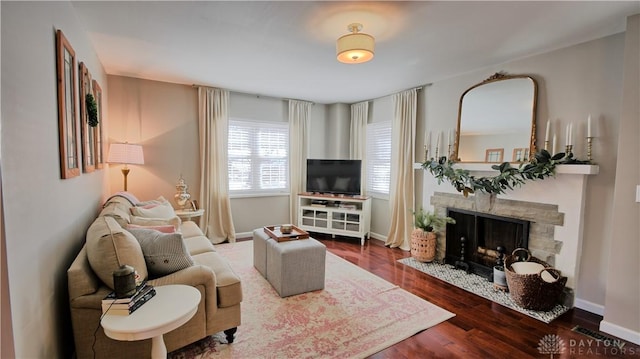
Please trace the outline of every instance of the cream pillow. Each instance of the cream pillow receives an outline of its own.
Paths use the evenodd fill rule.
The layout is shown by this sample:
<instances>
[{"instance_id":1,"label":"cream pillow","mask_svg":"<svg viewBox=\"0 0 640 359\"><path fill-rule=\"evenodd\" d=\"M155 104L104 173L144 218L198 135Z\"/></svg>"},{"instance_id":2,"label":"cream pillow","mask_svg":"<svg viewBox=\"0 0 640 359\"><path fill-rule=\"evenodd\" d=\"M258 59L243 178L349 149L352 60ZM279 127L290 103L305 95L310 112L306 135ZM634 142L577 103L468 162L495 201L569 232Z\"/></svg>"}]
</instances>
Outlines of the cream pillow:
<instances>
[{"instance_id":1,"label":"cream pillow","mask_svg":"<svg viewBox=\"0 0 640 359\"><path fill-rule=\"evenodd\" d=\"M118 224L114 218L107 216L103 216L96 219L87 231L86 240L87 258L92 269L101 281L105 283L109 288L114 289L113 278L113 272L122 265L128 265L133 267L137 272L141 280L147 279L148 274L146 265L142 250L139 243L134 236L125 230Z\"/></svg>"},{"instance_id":2,"label":"cream pillow","mask_svg":"<svg viewBox=\"0 0 640 359\"><path fill-rule=\"evenodd\" d=\"M176 232L180 232L181 220L177 215L171 218L150 218L134 216L131 216L131 224L145 226L171 225L173 225L176 231Z\"/></svg>"},{"instance_id":3,"label":"cream pillow","mask_svg":"<svg viewBox=\"0 0 640 359\"><path fill-rule=\"evenodd\" d=\"M161 204L148 208L137 206L131 208L131 213L135 216L150 218L171 218L176 216L175 212L172 206L167 202L162 204Z\"/></svg>"}]
</instances>

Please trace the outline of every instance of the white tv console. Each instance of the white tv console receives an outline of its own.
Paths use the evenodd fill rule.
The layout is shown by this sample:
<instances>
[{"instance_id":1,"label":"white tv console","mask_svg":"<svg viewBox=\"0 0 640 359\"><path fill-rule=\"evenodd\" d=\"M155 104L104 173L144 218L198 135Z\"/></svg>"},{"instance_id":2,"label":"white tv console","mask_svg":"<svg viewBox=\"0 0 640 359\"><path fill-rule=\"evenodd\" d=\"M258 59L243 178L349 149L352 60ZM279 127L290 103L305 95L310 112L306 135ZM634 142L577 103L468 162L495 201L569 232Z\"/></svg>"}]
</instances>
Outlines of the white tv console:
<instances>
[{"instance_id":1,"label":"white tv console","mask_svg":"<svg viewBox=\"0 0 640 359\"><path fill-rule=\"evenodd\" d=\"M298 227L307 231L330 234L334 237L338 235L353 237L357 237L361 239L361 245L364 245L365 238L370 238L371 204L371 198L363 196L343 196L339 195L302 193L298 195L299 204L298 217Z\"/></svg>"}]
</instances>

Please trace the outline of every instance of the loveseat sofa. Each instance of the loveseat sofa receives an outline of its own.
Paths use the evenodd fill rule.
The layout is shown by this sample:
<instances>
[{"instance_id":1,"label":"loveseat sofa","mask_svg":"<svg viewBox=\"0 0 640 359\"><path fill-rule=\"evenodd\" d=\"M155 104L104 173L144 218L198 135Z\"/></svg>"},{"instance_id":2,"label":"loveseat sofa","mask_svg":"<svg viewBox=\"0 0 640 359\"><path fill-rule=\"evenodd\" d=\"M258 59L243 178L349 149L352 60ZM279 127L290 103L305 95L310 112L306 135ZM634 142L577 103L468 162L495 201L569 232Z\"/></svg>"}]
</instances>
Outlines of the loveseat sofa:
<instances>
[{"instance_id":1,"label":"loveseat sofa","mask_svg":"<svg viewBox=\"0 0 640 359\"><path fill-rule=\"evenodd\" d=\"M241 306L242 296L241 281L224 258L219 255L211 243L194 222L189 221L181 222L177 217L169 219L156 219L133 216L130 211L137 204L127 196L116 195L109 199L99 215L87 231L86 242L68 270L68 285L71 317L77 358L150 358L152 340L130 341L120 341L107 338L100 325L102 299L114 289L112 272L123 264L134 267L140 280L145 280L153 286L176 284L190 285L199 290L202 298L196 313L186 324L164 335L166 346L169 352L221 331L225 332L228 342L232 343L236 329L241 323ZM190 263L187 267L166 275L154 276L139 240L132 234L134 222L138 228L170 223L176 226Z\"/></svg>"}]
</instances>

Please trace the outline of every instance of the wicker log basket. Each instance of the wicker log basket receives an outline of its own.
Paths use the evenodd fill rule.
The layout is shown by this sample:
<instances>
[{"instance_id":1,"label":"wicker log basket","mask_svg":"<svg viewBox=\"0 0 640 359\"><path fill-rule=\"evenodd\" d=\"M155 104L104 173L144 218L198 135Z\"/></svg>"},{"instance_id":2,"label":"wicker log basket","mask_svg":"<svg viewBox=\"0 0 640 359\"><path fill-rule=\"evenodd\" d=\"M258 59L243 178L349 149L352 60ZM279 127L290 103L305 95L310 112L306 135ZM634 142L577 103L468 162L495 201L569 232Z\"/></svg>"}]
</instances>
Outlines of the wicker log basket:
<instances>
[{"instance_id":1,"label":"wicker log basket","mask_svg":"<svg viewBox=\"0 0 640 359\"><path fill-rule=\"evenodd\" d=\"M546 311L550 310L557 304L565 286L567 281L567 277L562 277L560 271L552 267L547 263L535 257L532 257L527 249L519 248L513 251L512 255L507 256L505 260L505 272L510 294L516 304L526 309L541 311ZM514 268L514 264L522 261L541 264L542 268L534 273L517 273ZM516 255L519 251L526 253L526 257L520 257Z\"/></svg>"}]
</instances>

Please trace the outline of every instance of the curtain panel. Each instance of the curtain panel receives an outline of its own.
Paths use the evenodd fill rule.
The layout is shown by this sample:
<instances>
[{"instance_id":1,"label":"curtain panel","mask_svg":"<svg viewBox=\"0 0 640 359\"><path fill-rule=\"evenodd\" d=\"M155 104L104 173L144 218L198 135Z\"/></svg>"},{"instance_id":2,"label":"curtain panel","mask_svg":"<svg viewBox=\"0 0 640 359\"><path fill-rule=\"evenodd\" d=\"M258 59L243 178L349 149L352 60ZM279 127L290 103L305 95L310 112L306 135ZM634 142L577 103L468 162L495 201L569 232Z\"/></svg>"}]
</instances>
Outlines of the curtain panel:
<instances>
[{"instance_id":1,"label":"curtain panel","mask_svg":"<svg viewBox=\"0 0 640 359\"><path fill-rule=\"evenodd\" d=\"M350 144L350 159L359 159L362 161L361 172L361 190L362 194L366 194L366 180L367 176L366 161L366 128L368 120L368 115L369 101L363 102L351 105Z\"/></svg>"},{"instance_id":2,"label":"curtain panel","mask_svg":"<svg viewBox=\"0 0 640 359\"><path fill-rule=\"evenodd\" d=\"M306 160L308 155L309 141L309 133L311 109L312 103L304 101L294 100L289 100L289 105L290 159L289 157L290 175L290 222L297 225L298 213L298 194L303 191L305 187L306 171Z\"/></svg>"},{"instance_id":3,"label":"curtain panel","mask_svg":"<svg viewBox=\"0 0 640 359\"><path fill-rule=\"evenodd\" d=\"M202 207L206 211L201 220L201 228L207 237L215 244L221 243L225 241L235 242L235 231L232 218L228 186L228 113L229 91L220 89L203 87L198 87L199 111L199 139L201 175L200 182L201 193L199 199Z\"/></svg>"},{"instance_id":4,"label":"curtain panel","mask_svg":"<svg viewBox=\"0 0 640 359\"><path fill-rule=\"evenodd\" d=\"M398 247L403 250L410 251L410 234L413 228L413 219L412 212L415 206L415 184L413 164L415 160L415 135L417 104L417 89L412 89L393 95L394 117L392 127L391 177L390 192L391 223L389 233L385 244L393 248Z\"/></svg>"}]
</instances>

